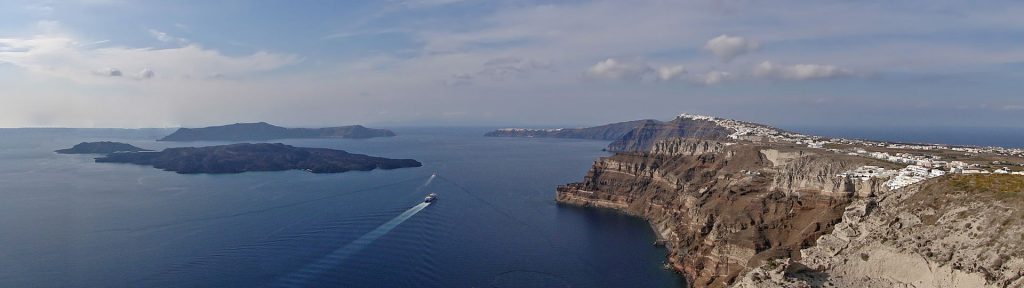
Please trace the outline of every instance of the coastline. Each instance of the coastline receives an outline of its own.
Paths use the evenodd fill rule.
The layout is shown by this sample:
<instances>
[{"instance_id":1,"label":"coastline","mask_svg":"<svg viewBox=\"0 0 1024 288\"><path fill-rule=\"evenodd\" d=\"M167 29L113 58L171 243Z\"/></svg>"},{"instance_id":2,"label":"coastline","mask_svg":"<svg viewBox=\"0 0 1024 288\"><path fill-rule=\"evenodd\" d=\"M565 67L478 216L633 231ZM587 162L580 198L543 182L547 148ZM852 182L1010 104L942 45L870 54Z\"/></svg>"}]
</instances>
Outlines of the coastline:
<instances>
[{"instance_id":1,"label":"coastline","mask_svg":"<svg viewBox=\"0 0 1024 288\"><path fill-rule=\"evenodd\" d=\"M688 288L692 282L695 271L688 269L681 261L677 260L680 257L674 257L676 252L672 242L662 233L671 232L669 229L659 229L657 224L641 213L635 213L628 209L628 204L605 200L595 200L579 196L574 194L590 192L571 188L564 185L557 188L555 200L557 205L583 208L604 210L619 214L637 218L646 222L655 238L653 245L664 247L665 257L665 265L682 278Z\"/></svg>"}]
</instances>

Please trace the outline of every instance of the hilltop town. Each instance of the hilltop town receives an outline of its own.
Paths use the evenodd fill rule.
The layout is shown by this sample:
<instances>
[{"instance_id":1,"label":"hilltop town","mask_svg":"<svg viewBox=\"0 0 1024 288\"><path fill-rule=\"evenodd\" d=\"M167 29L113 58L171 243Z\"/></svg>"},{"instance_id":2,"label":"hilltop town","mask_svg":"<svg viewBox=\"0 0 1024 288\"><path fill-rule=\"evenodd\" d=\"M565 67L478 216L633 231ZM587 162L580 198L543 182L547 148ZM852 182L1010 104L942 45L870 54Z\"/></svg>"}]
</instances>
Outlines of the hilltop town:
<instances>
[{"instance_id":1,"label":"hilltop town","mask_svg":"<svg viewBox=\"0 0 1024 288\"><path fill-rule=\"evenodd\" d=\"M703 115L681 114L676 118L712 122L735 132L727 136L731 139L741 141L789 143L834 153L866 157L905 166L899 169L888 169L881 167L867 165L839 174L835 176L857 178L864 181L874 178L889 179L884 184L892 190L949 173L962 174L1005 174L1024 175L1024 162L1010 160L1006 158L1024 158L1024 148L986 147L978 147L959 145L896 143L881 141L823 137L790 132L764 125Z\"/></svg>"}]
</instances>

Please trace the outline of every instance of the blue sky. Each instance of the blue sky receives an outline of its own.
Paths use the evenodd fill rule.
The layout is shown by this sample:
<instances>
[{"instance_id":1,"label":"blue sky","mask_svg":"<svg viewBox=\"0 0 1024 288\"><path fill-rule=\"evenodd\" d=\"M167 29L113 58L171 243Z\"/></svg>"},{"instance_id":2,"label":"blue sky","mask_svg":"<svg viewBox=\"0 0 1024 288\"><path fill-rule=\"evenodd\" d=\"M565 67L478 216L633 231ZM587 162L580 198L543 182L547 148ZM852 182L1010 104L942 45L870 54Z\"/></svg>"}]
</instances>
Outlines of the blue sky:
<instances>
[{"instance_id":1,"label":"blue sky","mask_svg":"<svg viewBox=\"0 0 1024 288\"><path fill-rule=\"evenodd\" d=\"M116 0L14 1L0 3L0 127L171 127L261 121L291 126L312 126L360 123L386 125L585 125L643 118L666 119L680 113L708 114L785 126L983 126L1022 127L1024 116L1024 5L1017 1L744 1L484 1L462 0L377 1L127 1Z\"/></svg>"}]
</instances>

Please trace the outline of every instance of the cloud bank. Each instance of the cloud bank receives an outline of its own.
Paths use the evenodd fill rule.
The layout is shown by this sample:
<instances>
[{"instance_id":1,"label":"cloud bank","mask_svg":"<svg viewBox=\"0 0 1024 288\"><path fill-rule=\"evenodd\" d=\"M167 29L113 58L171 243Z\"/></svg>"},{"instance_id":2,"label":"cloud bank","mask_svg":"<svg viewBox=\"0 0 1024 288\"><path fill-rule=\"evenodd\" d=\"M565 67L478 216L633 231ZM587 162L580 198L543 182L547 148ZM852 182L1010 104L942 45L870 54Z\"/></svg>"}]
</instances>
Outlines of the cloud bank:
<instances>
[{"instance_id":1,"label":"cloud bank","mask_svg":"<svg viewBox=\"0 0 1024 288\"><path fill-rule=\"evenodd\" d=\"M600 79L617 80L668 81L681 79L688 71L681 65L658 65L642 63L638 61L623 61L612 58L608 58L593 65L585 73L588 77Z\"/></svg>"},{"instance_id":2,"label":"cloud bank","mask_svg":"<svg viewBox=\"0 0 1024 288\"><path fill-rule=\"evenodd\" d=\"M728 62L739 56L750 53L759 49L761 45L757 42L745 38L736 36L730 36L724 34L711 39L705 44L703 48L711 52L722 60Z\"/></svg>"},{"instance_id":3,"label":"cloud bank","mask_svg":"<svg viewBox=\"0 0 1024 288\"><path fill-rule=\"evenodd\" d=\"M269 71L297 63L302 59L297 56L260 51L248 55L234 56L225 55L216 50L205 48L197 44L192 43L177 47L161 48L109 46L86 44L70 36L58 34L46 34L25 38L12 38L0 39L0 63L8 63L25 69L31 72L83 82L90 82L96 80L95 74L110 77L110 78L124 76L123 71L140 71L134 77L138 79L151 79L156 75L154 71L159 71L166 77L180 79L202 79L220 75L244 76L255 73Z\"/></svg>"},{"instance_id":4,"label":"cloud bank","mask_svg":"<svg viewBox=\"0 0 1024 288\"><path fill-rule=\"evenodd\" d=\"M769 61L765 61L753 67L753 75L764 78L786 80L805 80L831 78L851 77L857 75L849 70L832 65L808 64L780 65Z\"/></svg>"}]
</instances>

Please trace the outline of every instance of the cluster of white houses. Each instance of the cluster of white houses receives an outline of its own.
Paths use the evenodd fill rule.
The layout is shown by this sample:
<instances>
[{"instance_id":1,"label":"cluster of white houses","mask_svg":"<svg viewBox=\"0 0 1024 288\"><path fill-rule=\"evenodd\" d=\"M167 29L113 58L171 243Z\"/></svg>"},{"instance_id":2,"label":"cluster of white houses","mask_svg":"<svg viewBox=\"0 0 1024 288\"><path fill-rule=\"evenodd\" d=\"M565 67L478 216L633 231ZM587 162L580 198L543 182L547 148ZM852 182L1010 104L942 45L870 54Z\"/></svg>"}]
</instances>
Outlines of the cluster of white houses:
<instances>
[{"instance_id":1,"label":"cluster of white houses","mask_svg":"<svg viewBox=\"0 0 1024 288\"><path fill-rule=\"evenodd\" d=\"M520 128L499 128L501 129L497 129L497 131L506 132L555 132L563 130L563 128L551 129L540 129Z\"/></svg>"},{"instance_id":2,"label":"cluster of white houses","mask_svg":"<svg viewBox=\"0 0 1024 288\"><path fill-rule=\"evenodd\" d=\"M734 132L729 135L729 138L737 140L762 141L766 140L770 141L803 143L805 141L810 142L814 142L822 138L817 136L810 136L796 133L788 132L768 126L749 123L735 120L703 115L685 114L681 114L677 117L692 120L709 121Z\"/></svg>"},{"instance_id":3,"label":"cluster of white houses","mask_svg":"<svg viewBox=\"0 0 1024 288\"><path fill-rule=\"evenodd\" d=\"M785 142L805 145L810 148L824 149L825 145L829 144L909 150L929 151L936 150L948 150L962 152L968 155L987 153L1008 156L1024 157L1024 148L984 147L960 146L954 146L935 144L917 144L895 143L854 139L836 138L829 138L789 132L768 126L749 123L735 120L703 115L681 114L677 117L695 120L700 120L713 122L718 125L734 131L729 138L739 140ZM942 165L951 164L960 168L965 168L954 163L937 162L941 164L929 164L928 162L939 158L932 156L917 156L906 153L899 153L895 155L888 155L883 152L872 152L882 154L862 155L868 153L865 149L857 149L853 151L842 151L838 149L827 149L839 153L855 153L860 155L902 164L913 164L928 167L935 165Z\"/></svg>"},{"instance_id":4,"label":"cluster of white houses","mask_svg":"<svg viewBox=\"0 0 1024 288\"><path fill-rule=\"evenodd\" d=\"M873 178L887 179L884 185L890 189L897 189L928 179L945 175L947 172L937 168L930 168L914 165L909 165L901 169L894 170L876 166L862 166L850 171L836 175L837 177L856 178L862 181L867 181Z\"/></svg>"},{"instance_id":5,"label":"cluster of white houses","mask_svg":"<svg viewBox=\"0 0 1024 288\"><path fill-rule=\"evenodd\" d=\"M1024 157L1024 148L952 146L932 144L910 144L838 138L828 138L788 132L771 127L734 120L703 115L681 114L679 118L695 120L709 121L733 131L728 137L736 140L765 141L793 143L811 148L824 149L826 144L833 144L860 147L875 147L893 149L927 151L950 150L964 153L968 155L986 153L1010 156ZM906 153L871 152L861 148L841 149L828 149L828 151L877 159L898 164L908 165L898 171L874 166L864 166L836 176L843 177L854 177L863 180L874 178L887 178L885 185L891 189L896 189L931 178L951 173L972 174L1009 174L1024 175L1024 171L1012 171L1006 166L993 171L986 170L975 164L969 164L962 161L946 161L936 155L917 155Z\"/></svg>"}]
</instances>

